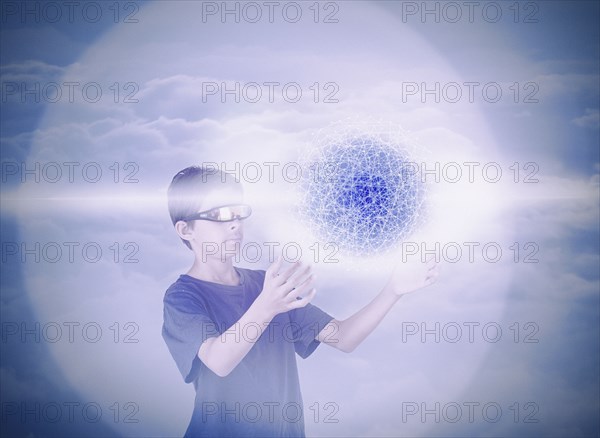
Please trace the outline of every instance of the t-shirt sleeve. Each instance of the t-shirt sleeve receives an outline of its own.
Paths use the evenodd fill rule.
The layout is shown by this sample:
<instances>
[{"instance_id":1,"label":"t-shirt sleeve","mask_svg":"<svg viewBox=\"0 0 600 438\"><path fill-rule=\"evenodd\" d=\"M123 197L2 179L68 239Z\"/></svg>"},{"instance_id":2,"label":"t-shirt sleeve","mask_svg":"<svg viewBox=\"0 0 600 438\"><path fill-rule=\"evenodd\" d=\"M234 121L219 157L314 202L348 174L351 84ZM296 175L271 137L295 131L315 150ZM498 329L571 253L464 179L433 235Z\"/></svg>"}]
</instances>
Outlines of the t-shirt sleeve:
<instances>
[{"instance_id":1,"label":"t-shirt sleeve","mask_svg":"<svg viewBox=\"0 0 600 438\"><path fill-rule=\"evenodd\" d=\"M202 343L208 338L218 336L219 334L216 324L212 321L201 304L186 292L173 292L165 296L164 303L164 317L162 335L172 356L176 363L186 383L192 382L196 378L202 363L198 357L198 351Z\"/></svg>"},{"instance_id":2,"label":"t-shirt sleeve","mask_svg":"<svg viewBox=\"0 0 600 438\"><path fill-rule=\"evenodd\" d=\"M320 331L334 318L316 306L309 303L304 307L289 311L290 322L294 335L294 344L296 353L304 359L311 355L320 343L316 338Z\"/></svg>"}]
</instances>

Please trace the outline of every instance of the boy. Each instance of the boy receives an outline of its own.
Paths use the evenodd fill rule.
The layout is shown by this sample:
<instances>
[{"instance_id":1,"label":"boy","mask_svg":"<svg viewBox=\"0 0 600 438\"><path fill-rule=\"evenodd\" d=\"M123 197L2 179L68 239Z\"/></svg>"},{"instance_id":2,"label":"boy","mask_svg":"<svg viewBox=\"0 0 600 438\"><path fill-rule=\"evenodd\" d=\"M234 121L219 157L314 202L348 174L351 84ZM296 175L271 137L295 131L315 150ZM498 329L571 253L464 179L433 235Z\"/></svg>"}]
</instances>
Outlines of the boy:
<instances>
[{"instance_id":1,"label":"boy","mask_svg":"<svg viewBox=\"0 0 600 438\"><path fill-rule=\"evenodd\" d=\"M309 302L315 297L314 278L310 267L299 262L283 269L281 257L265 271L234 268L232 260L243 238L243 220L250 216L251 208L243 203L241 184L231 175L215 170L192 166L175 175L168 190L169 212L176 231L185 244L194 252L195 260L190 270L169 287L164 298L164 312L163 337L186 383L193 382L196 392L194 411L185 436L249 436L304 437L303 406L294 352L306 359L323 342L345 352L350 352L373 330L402 295L433 283L437 275L437 266L434 262L419 263L409 269L397 268L383 291L366 306L346 320L339 321Z\"/></svg>"}]
</instances>

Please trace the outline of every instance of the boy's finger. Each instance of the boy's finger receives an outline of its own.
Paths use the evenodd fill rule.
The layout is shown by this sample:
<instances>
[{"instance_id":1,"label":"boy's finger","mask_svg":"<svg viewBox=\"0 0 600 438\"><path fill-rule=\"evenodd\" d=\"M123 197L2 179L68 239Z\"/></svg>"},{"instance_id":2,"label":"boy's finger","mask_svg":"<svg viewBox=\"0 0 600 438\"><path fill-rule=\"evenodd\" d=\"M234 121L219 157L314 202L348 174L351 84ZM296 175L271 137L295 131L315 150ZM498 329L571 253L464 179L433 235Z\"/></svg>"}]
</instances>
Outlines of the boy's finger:
<instances>
[{"instance_id":1,"label":"boy's finger","mask_svg":"<svg viewBox=\"0 0 600 438\"><path fill-rule=\"evenodd\" d=\"M435 276L431 276L426 279L424 283L425 283L425 286L428 286L433 284L436 283L437 279L437 277Z\"/></svg>"},{"instance_id":2,"label":"boy's finger","mask_svg":"<svg viewBox=\"0 0 600 438\"><path fill-rule=\"evenodd\" d=\"M428 254L426 257L425 262L428 267L431 267L437 265L436 258L433 254Z\"/></svg>"},{"instance_id":3,"label":"boy's finger","mask_svg":"<svg viewBox=\"0 0 600 438\"><path fill-rule=\"evenodd\" d=\"M314 275L311 275L302 283L297 286L286 294L285 299L290 302L294 301L299 297L304 294L304 292L313 286L314 282Z\"/></svg>"},{"instance_id":4,"label":"boy's finger","mask_svg":"<svg viewBox=\"0 0 600 438\"><path fill-rule=\"evenodd\" d=\"M312 288L310 291L306 296L299 299L297 299L292 302L288 304L288 310L296 309L299 308L304 307L312 301L316 294L316 289Z\"/></svg>"},{"instance_id":5,"label":"boy's finger","mask_svg":"<svg viewBox=\"0 0 600 438\"><path fill-rule=\"evenodd\" d=\"M287 281L297 270L302 268L304 264L300 261L296 261L298 262L295 262L280 274L284 281Z\"/></svg>"},{"instance_id":6,"label":"boy's finger","mask_svg":"<svg viewBox=\"0 0 600 438\"><path fill-rule=\"evenodd\" d=\"M274 276L278 275L280 269L282 264L282 256L280 255L279 254L274 263L271 264L267 270L270 277L274 277Z\"/></svg>"},{"instance_id":7,"label":"boy's finger","mask_svg":"<svg viewBox=\"0 0 600 438\"><path fill-rule=\"evenodd\" d=\"M312 266L309 264L303 264L299 263L297 267L286 280L287 283L294 285L302 283L306 278L312 274Z\"/></svg>"},{"instance_id":8,"label":"boy's finger","mask_svg":"<svg viewBox=\"0 0 600 438\"><path fill-rule=\"evenodd\" d=\"M439 270L435 268L428 271L428 273L425 280L427 284L431 284L437 281L437 279L439 275Z\"/></svg>"}]
</instances>

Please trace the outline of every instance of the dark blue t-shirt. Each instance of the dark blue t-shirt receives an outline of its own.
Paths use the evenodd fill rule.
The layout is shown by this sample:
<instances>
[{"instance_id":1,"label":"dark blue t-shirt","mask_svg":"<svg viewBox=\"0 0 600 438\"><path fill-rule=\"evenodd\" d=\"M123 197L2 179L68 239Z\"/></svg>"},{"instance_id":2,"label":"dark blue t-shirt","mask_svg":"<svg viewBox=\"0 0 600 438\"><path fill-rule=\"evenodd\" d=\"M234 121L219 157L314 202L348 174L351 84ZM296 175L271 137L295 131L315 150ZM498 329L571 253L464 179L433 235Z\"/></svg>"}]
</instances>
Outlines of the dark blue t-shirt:
<instances>
[{"instance_id":1,"label":"dark blue t-shirt","mask_svg":"<svg viewBox=\"0 0 600 438\"><path fill-rule=\"evenodd\" d=\"M271 322L245 357L227 377L219 377L203 364L197 355L200 346L207 338L218 336L234 325L247 310L262 290L266 271L235 268L240 276L240 284L236 286L218 284L183 275L167 289L164 299L164 321L162 335L186 383L193 382L196 392L194 410L185 437L224 436L287 437L304 436L303 402L300 390L295 352L304 358L308 357L320 343L314 338L334 318L311 304L301 308L277 315ZM259 322L248 324L244 327L235 326L231 333L226 335L228 341L238 338L257 339Z\"/></svg>"}]
</instances>

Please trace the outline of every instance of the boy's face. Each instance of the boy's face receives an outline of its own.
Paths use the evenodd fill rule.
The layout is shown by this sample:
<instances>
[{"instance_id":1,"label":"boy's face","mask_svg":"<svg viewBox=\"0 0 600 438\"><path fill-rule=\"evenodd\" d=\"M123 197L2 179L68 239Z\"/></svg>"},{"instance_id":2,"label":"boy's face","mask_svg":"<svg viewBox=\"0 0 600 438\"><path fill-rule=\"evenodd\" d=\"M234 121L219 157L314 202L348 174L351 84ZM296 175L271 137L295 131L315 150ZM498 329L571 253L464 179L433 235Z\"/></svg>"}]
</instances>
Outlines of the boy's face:
<instances>
[{"instance_id":1,"label":"boy's face","mask_svg":"<svg viewBox=\"0 0 600 438\"><path fill-rule=\"evenodd\" d=\"M239 219L227 222L218 222L207 220L196 220L189 223L193 225L186 227L188 233L186 238L190 243L195 254L203 260L210 258L216 258L223 260L230 258L238 253L242 243L243 235L243 221ZM239 187L233 186L226 186L209 190L200 205L198 212L202 212L227 205L235 205L243 203L243 194Z\"/></svg>"}]
</instances>

